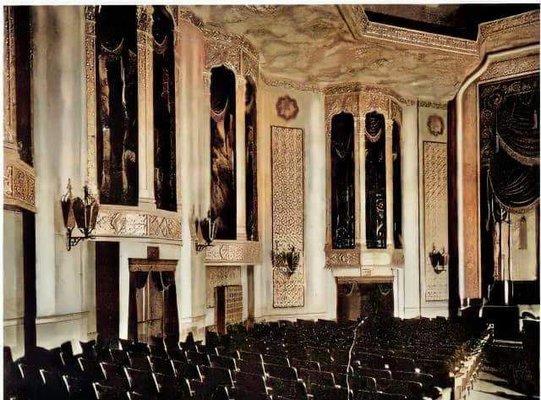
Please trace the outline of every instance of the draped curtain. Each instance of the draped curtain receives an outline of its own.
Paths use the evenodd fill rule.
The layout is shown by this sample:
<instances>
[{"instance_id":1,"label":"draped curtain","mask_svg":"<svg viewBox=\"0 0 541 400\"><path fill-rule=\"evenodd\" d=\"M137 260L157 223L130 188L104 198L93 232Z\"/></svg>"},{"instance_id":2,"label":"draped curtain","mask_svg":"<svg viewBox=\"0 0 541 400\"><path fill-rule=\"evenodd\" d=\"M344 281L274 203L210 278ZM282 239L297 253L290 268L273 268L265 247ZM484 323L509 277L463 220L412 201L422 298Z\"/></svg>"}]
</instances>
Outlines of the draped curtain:
<instances>
[{"instance_id":1,"label":"draped curtain","mask_svg":"<svg viewBox=\"0 0 541 400\"><path fill-rule=\"evenodd\" d=\"M513 213L523 213L529 211L539 203L539 79L538 74L480 86L482 164L487 168L488 189L490 203L496 202L502 208ZM492 217L497 217L494 213L496 208L492 207Z\"/></svg>"}]
</instances>

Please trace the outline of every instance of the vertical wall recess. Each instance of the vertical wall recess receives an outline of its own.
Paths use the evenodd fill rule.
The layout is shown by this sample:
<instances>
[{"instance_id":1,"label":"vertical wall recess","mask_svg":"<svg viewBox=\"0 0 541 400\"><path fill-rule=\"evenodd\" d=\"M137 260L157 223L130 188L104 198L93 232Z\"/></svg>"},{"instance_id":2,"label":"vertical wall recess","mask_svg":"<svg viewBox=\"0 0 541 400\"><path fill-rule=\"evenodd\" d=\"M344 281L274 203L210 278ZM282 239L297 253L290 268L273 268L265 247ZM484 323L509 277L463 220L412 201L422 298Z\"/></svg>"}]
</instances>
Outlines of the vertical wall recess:
<instances>
[{"instance_id":1,"label":"vertical wall recess","mask_svg":"<svg viewBox=\"0 0 541 400\"><path fill-rule=\"evenodd\" d=\"M137 205L138 199L138 76L136 7L104 6L98 8L96 19L96 77L97 121L97 179L100 195L100 201L105 204Z\"/></svg>"},{"instance_id":2,"label":"vertical wall recess","mask_svg":"<svg viewBox=\"0 0 541 400\"><path fill-rule=\"evenodd\" d=\"M366 160L365 166L366 182L366 240L367 248L372 249L382 249L386 247L387 234L386 197L386 175L385 152L385 120L384 115L374 111L366 114L365 133L365 138Z\"/></svg>"},{"instance_id":3,"label":"vertical wall recess","mask_svg":"<svg viewBox=\"0 0 541 400\"><path fill-rule=\"evenodd\" d=\"M394 249L403 249L402 215L402 171L401 164L402 160L401 153L401 135L400 126L397 122L393 121L392 128L392 154L393 176L393 233Z\"/></svg>"},{"instance_id":4,"label":"vertical wall recess","mask_svg":"<svg viewBox=\"0 0 541 400\"><path fill-rule=\"evenodd\" d=\"M257 169L257 89L252 77L246 77L245 106L245 132L246 154L246 227L247 239L251 241L258 241L258 202Z\"/></svg>"},{"instance_id":5,"label":"vertical wall recess","mask_svg":"<svg viewBox=\"0 0 541 400\"><path fill-rule=\"evenodd\" d=\"M331 123L331 211L332 246L334 249L353 249L355 246L355 186L354 131L354 118L352 114L348 113L341 113L333 116Z\"/></svg>"},{"instance_id":6,"label":"vertical wall recess","mask_svg":"<svg viewBox=\"0 0 541 400\"><path fill-rule=\"evenodd\" d=\"M222 66L211 69L210 99L211 159L211 209L217 223L216 238L232 240L236 239L237 221L236 176L236 83L234 71Z\"/></svg>"},{"instance_id":7,"label":"vertical wall recess","mask_svg":"<svg viewBox=\"0 0 541 400\"><path fill-rule=\"evenodd\" d=\"M301 253L299 264L295 272L291 274L273 265L273 304L275 308L304 306L304 269L302 253L304 248L304 134L303 129L271 126L272 202L272 231L273 251L280 251L287 250L292 246Z\"/></svg>"},{"instance_id":8,"label":"vertical wall recess","mask_svg":"<svg viewBox=\"0 0 541 400\"><path fill-rule=\"evenodd\" d=\"M154 189L157 208L176 212L177 201L176 194L176 157L175 150L176 146L175 133L175 75L174 52L174 22L166 8L162 6L154 7L152 32L153 38L153 97L154 139Z\"/></svg>"},{"instance_id":9,"label":"vertical wall recess","mask_svg":"<svg viewBox=\"0 0 541 400\"><path fill-rule=\"evenodd\" d=\"M425 301L440 301L448 299L448 274L447 267L443 270L438 272L432 265L429 256L434 247L436 251L448 251L448 235L447 220L448 216L447 179L447 144L443 142L423 141L423 177L424 199L424 244L423 248L425 281Z\"/></svg>"}]
</instances>

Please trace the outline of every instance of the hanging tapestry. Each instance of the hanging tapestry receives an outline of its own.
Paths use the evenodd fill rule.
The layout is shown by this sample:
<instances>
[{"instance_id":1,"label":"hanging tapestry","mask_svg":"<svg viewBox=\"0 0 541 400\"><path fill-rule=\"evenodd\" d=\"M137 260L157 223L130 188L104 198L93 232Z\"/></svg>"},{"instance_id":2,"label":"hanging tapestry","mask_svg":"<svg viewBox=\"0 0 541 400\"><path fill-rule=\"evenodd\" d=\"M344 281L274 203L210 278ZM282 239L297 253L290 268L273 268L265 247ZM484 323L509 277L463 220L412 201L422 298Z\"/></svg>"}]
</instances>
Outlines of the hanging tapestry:
<instances>
[{"instance_id":1,"label":"hanging tapestry","mask_svg":"<svg viewBox=\"0 0 541 400\"><path fill-rule=\"evenodd\" d=\"M338 249L351 249L355 248L355 189L354 136L354 119L352 114L348 113L341 113L332 117L331 124L331 201L332 247Z\"/></svg>"},{"instance_id":2,"label":"hanging tapestry","mask_svg":"<svg viewBox=\"0 0 541 400\"><path fill-rule=\"evenodd\" d=\"M212 216L216 221L216 238L235 240L236 236L237 203L236 198L236 180L235 173L236 169L235 144L236 86L234 72L222 66L211 69L210 119L211 133L211 206Z\"/></svg>"},{"instance_id":3,"label":"hanging tapestry","mask_svg":"<svg viewBox=\"0 0 541 400\"><path fill-rule=\"evenodd\" d=\"M248 240L258 241L258 205L257 182L257 113L256 100L257 90L254 82L247 76L246 81L245 106L245 132L246 154L246 228Z\"/></svg>"},{"instance_id":4,"label":"hanging tapestry","mask_svg":"<svg viewBox=\"0 0 541 400\"><path fill-rule=\"evenodd\" d=\"M97 129L98 182L101 202L107 204L137 205L138 196L138 175L137 156L138 140L137 101L138 97L137 78L136 10L135 6L126 7L116 6L101 6L98 11L96 29L97 57Z\"/></svg>"},{"instance_id":5,"label":"hanging tapestry","mask_svg":"<svg viewBox=\"0 0 541 400\"><path fill-rule=\"evenodd\" d=\"M175 90L174 67L174 47L173 22L164 6L155 6L153 16L153 45L154 49L153 58L153 89L154 121L154 182L155 196L157 208L176 212L176 177L175 126Z\"/></svg>"},{"instance_id":6,"label":"hanging tapestry","mask_svg":"<svg viewBox=\"0 0 541 400\"><path fill-rule=\"evenodd\" d=\"M386 248L386 177L385 154L385 120L383 115L374 111L366 114L365 129L365 146L366 158L365 162L366 174L366 242L367 248Z\"/></svg>"}]
</instances>

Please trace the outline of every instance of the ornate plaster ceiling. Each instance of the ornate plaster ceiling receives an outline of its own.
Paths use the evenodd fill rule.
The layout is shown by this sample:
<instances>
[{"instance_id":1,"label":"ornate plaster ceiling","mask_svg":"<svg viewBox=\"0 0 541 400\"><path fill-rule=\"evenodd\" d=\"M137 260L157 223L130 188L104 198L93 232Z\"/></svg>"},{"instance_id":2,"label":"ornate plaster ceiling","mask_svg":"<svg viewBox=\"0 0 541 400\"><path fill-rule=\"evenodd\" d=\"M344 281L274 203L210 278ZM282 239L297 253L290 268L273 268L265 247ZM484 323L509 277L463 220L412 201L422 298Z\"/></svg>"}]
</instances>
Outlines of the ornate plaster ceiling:
<instances>
[{"instance_id":1,"label":"ornate plaster ceiling","mask_svg":"<svg viewBox=\"0 0 541 400\"><path fill-rule=\"evenodd\" d=\"M433 101L443 101L453 98L464 78L480 63L479 43L475 41L400 28L369 21L361 5L256 5L210 6L187 6L207 27L246 37L260 52L261 70L266 77L275 80L293 80L301 85L322 87L340 83L351 82L388 87L403 96ZM425 10L425 17L448 24L452 15L458 13L452 4L437 10Z\"/></svg>"},{"instance_id":2,"label":"ornate plaster ceiling","mask_svg":"<svg viewBox=\"0 0 541 400\"><path fill-rule=\"evenodd\" d=\"M343 17L340 9L336 5L268 6L255 6L192 6L188 8L210 27L245 36L259 50L261 57L261 68L264 74L275 79L289 79L312 85L324 86L338 83L355 81L367 84L381 85L393 89L403 96L439 101L453 97L463 79L480 62L477 53L464 54L374 38L359 37L352 32Z\"/></svg>"}]
</instances>

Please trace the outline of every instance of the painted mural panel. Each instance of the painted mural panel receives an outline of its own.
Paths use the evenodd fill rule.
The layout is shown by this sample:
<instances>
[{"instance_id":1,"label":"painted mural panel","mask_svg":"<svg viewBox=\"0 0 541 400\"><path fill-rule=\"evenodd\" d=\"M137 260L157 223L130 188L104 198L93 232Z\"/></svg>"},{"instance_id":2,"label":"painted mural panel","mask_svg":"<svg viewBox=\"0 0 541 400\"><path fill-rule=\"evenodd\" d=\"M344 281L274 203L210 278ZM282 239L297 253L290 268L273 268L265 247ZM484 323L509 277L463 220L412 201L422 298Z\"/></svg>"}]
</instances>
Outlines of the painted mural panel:
<instances>
[{"instance_id":1,"label":"painted mural panel","mask_svg":"<svg viewBox=\"0 0 541 400\"><path fill-rule=\"evenodd\" d=\"M237 214L236 187L235 123L236 113L236 88L234 72L222 66L211 69L211 76L210 122L211 130L211 206L212 216L216 219L217 229L216 235L217 239L236 239L236 218Z\"/></svg>"},{"instance_id":2,"label":"painted mural panel","mask_svg":"<svg viewBox=\"0 0 541 400\"><path fill-rule=\"evenodd\" d=\"M348 113L341 113L334 116L331 121L331 183L332 247L338 249L351 249L355 247L355 186L354 135L354 119L352 114Z\"/></svg>"},{"instance_id":3,"label":"painted mural panel","mask_svg":"<svg viewBox=\"0 0 541 400\"><path fill-rule=\"evenodd\" d=\"M368 248L375 249L381 249L386 247L386 176L385 153L385 120L383 115L374 111L366 114L365 131L365 145L366 157L365 161L366 181L366 244Z\"/></svg>"},{"instance_id":4,"label":"painted mural panel","mask_svg":"<svg viewBox=\"0 0 541 400\"><path fill-rule=\"evenodd\" d=\"M98 127L97 134L98 182L100 193L100 201L105 204L137 205L138 195L138 130L137 109L138 105L137 74L136 6L100 6L97 13L96 37L97 65L97 121Z\"/></svg>"},{"instance_id":5,"label":"painted mural panel","mask_svg":"<svg viewBox=\"0 0 541 400\"><path fill-rule=\"evenodd\" d=\"M154 130L154 182L155 196L157 208L166 210L175 211L177 206L176 191L175 116L174 37L173 31L174 27L172 18L163 6L154 7L152 32L153 36L153 86Z\"/></svg>"}]
</instances>

